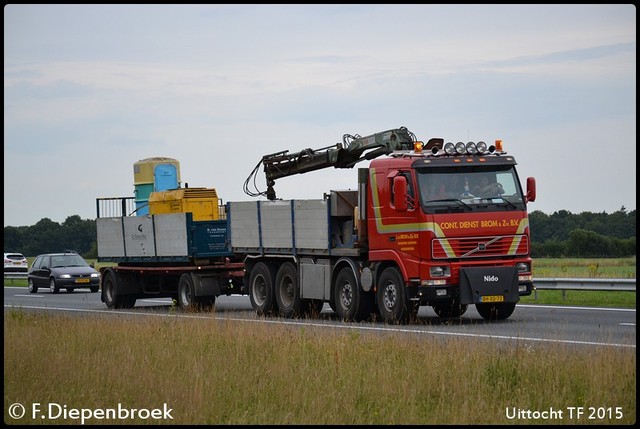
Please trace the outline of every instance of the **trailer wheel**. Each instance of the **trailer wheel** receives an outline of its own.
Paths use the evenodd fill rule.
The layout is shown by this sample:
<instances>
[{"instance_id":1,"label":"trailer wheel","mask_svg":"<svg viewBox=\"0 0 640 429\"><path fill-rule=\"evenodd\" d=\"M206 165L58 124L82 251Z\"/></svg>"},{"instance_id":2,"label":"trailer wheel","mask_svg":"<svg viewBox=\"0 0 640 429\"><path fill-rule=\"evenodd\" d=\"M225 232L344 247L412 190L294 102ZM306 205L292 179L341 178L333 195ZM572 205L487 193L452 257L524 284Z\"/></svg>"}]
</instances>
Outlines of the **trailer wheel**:
<instances>
[{"instance_id":1,"label":"trailer wheel","mask_svg":"<svg viewBox=\"0 0 640 429\"><path fill-rule=\"evenodd\" d=\"M193 282L190 275L185 273L180 276L178 284L178 304L183 310L187 310L195 308L195 298Z\"/></svg>"},{"instance_id":2,"label":"trailer wheel","mask_svg":"<svg viewBox=\"0 0 640 429\"><path fill-rule=\"evenodd\" d=\"M380 315L384 322L391 324L404 324L408 323L411 317L417 316L419 304L414 304L409 300L405 284L402 276L397 268L393 267L389 267L384 270L379 278L377 290L377 302Z\"/></svg>"},{"instance_id":3,"label":"trailer wheel","mask_svg":"<svg viewBox=\"0 0 640 429\"><path fill-rule=\"evenodd\" d=\"M436 314L441 318L460 317L466 312L468 308L468 304L460 304L456 299L435 304L432 306Z\"/></svg>"},{"instance_id":4,"label":"trailer wheel","mask_svg":"<svg viewBox=\"0 0 640 429\"><path fill-rule=\"evenodd\" d=\"M216 296L200 296L200 297L196 297L196 302L199 308L200 308L204 310L212 310L215 305Z\"/></svg>"},{"instance_id":5,"label":"trailer wheel","mask_svg":"<svg viewBox=\"0 0 640 429\"><path fill-rule=\"evenodd\" d=\"M485 320L502 320L506 319L511 316L515 308L516 303L479 303L475 304L478 312Z\"/></svg>"},{"instance_id":6,"label":"trailer wheel","mask_svg":"<svg viewBox=\"0 0 640 429\"><path fill-rule=\"evenodd\" d=\"M278 269L275 281L275 296L280 315L289 318L299 316L301 311L301 304L300 291L298 283L298 273L295 265L290 262L285 262Z\"/></svg>"},{"instance_id":7,"label":"trailer wheel","mask_svg":"<svg viewBox=\"0 0 640 429\"><path fill-rule=\"evenodd\" d=\"M350 267L344 267L338 273L334 286L335 310L339 319L346 321L360 321L365 320L373 313L374 296L372 292L367 293L361 290L358 285L354 273Z\"/></svg>"},{"instance_id":8,"label":"trailer wheel","mask_svg":"<svg viewBox=\"0 0 640 429\"><path fill-rule=\"evenodd\" d=\"M251 270L249 281L249 295L252 306L259 316L270 315L277 311L277 305L274 288L275 280L275 271L272 265L264 262L258 262Z\"/></svg>"},{"instance_id":9,"label":"trailer wheel","mask_svg":"<svg viewBox=\"0 0 640 429\"><path fill-rule=\"evenodd\" d=\"M177 301L180 308L184 310L209 310L215 305L215 296L195 296L195 285L198 279L196 274L183 273L178 280L178 290Z\"/></svg>"},{"instance_id":10,"label":"trailer wheel","mask_svg":"<svg viewBox=\"0 0 640 429\"><path fill-rule=\"evenodd\" d=\"M126 308L134 308L136 300L135 296L124 295L117 292L120 287L120 279L118 274L111 269L106 269L102 286L103 300L108 308L113 308L117 309Z\"/></svg>"}]
</instances>

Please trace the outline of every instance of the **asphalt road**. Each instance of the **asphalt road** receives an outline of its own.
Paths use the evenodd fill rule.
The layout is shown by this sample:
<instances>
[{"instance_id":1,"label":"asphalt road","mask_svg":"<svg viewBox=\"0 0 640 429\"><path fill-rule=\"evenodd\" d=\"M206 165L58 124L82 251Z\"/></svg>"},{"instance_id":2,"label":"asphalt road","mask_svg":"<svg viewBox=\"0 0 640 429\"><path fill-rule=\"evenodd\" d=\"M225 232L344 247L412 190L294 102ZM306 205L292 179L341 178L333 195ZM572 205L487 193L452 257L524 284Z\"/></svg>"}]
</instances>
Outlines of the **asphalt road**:
<instances>
[{"instance_id":1,"label":"asphalt road","mask_svg":"<svg viewBox=\"0 0 640 429\"><path fill-rule=\"evenodd\" d=\"M113 316L160 317L200 317L235 320L241 322L313 326L327 329L364 330L375 332L425 336L426 337L483 339L510 344L534 343L539 344L563 343L583 347L610 347L636 349L636 309L624 309L556 306L544 305L517 305L513 314L508 320L488 322L483 320L472 305L461 318L449 319L439 319L430 307L421 307L417 321L408 325L392 326L379 322L345 323L337 320L334 313L326 303L319 317L312 319L261 318L257 316L251 307L248 296L222 296L217 298L215 308L209 312L185 312L172 307L170 299L150 299L138 300L135 307L129 310L109 310L100 299L100 294L81 289L70 293L63 291L54 295L45 289L31 295L25 287L4 286L4 312L17 308L29 311L63 312Z\"/></svg>"}]
</instances>

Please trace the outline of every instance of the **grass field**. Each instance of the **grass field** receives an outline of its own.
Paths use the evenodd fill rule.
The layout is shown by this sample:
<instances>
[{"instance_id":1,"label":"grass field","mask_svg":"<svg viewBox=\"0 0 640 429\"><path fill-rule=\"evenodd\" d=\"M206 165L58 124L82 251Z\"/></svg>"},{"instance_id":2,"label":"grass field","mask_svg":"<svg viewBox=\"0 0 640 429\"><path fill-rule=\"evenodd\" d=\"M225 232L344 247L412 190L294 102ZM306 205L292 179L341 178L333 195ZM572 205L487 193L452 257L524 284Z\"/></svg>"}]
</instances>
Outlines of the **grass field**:
<instances>
[{"instance_id":1,"label":"grass field","mask_svg":"<svg viewBox=\"0 0 640 429\"><path fill-rule=\"evenodd\" d=\"M320 330L312 326L300 327L193 318L143 318L71 315L4 309L4 382L5 424L147 424L284 425L434 425L589 424L630 425L636 422L636 349L632 348L579 347L556 344L529 343L525 340L502 341L420 337L405 335ZM624 261L538 261L537 266L551 277L594 277L635 277L635 259ZM580 292L538 291L538 302L635 308L635 292ZM15 404L27 407L24 416L14 420ZM45 413L53 407L54 418Z\"/></svg>"},{"instance_id":2,"label":"grass field","mask_svg":"<svg viewBox=\"0 0 640 429\"><path fill-rule=\"evenodd\" d=\"M323 330L316 328L191 318L138 318L34 313L11 309L4 313L4 383L5 423L34 424L107 424L340 425L599 424L628 425L636 422L636 348L583 347L528 343L524 340L503 341L463 339ZM88 413L84 423L70 412L55 419L32 412L34 402L43 409L53 402L55 411L81 409L171 410L170 418L153 419L148 413L134 419L97 419ZM12 403L25 404L29 412L18 421L8 415ZM569 416L569 410L579 407L587 414Z\"/></svg>"}]
</instances>

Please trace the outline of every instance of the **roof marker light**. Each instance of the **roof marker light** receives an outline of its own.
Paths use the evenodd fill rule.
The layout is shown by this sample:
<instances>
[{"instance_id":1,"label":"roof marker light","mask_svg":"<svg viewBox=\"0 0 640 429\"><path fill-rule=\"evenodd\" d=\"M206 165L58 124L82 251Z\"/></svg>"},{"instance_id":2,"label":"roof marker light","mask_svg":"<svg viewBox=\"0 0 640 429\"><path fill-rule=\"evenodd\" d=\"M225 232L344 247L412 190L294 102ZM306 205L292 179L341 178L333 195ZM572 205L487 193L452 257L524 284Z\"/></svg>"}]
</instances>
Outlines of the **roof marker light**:
<instances>
[{"instance_id":1,"label":"roof marker light","mask_svg":"<svg viewBox=\"0 0 640 429\"><path fill-rule=\"evenodd\" d=\"M473 155L477 153L477 149L475 143L473 142L468 142L466 145L466 149L467 153Z\"/></svg>"},{"instance_id":2,"label":"roof marker light","mask_svg":"<svg viewBox=\"0 0 640 429\"><path fill-rule=\"evenodd\" d=\"M487 146L485 142L483 141L479 141L476 146L479 154L484 154L487 150Z\"/></svg>"},{"instance_id":3,"label":"roof marker light","mask_svg":"<svg viewBox=\"0 0 640 429\"><path fill-rule=\"evenodd\" d=\"M456 152L454 144L451 142L447 142L444 147L445 153L448 155L454 155Z\"/></svg>"}]
</instances>

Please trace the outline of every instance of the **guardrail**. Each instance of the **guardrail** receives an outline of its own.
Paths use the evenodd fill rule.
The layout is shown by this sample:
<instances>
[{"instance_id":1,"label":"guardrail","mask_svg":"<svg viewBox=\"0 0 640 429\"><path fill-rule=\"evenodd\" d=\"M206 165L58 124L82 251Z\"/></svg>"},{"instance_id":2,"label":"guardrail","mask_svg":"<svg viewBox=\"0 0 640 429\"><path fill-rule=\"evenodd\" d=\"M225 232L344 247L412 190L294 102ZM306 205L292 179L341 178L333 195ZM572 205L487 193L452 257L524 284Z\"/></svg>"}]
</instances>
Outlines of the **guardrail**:
<instances>
[{"instance_id":1,"label":"guardrail","mask_svg":"<svg viewBox=\"0 0 640 429\"><path fill-rule=\"evenodd\" d=\"M534 296L537 300L537 290L562 290L563 300L566 296L566 290L594 291L631 291L636 292L636 279L613 279L591 278L533 278L534 290Z\"/></svg>"},{"instance_id":2,"label":"guardrail","mask_svg":"<svg viewBox=\"0 0 640 429\"><path fill-rule=\"evenodd\" d=\"M4 275L4 279L8 279L11 280L11 284L13 284L13 281L22 279L26 280L29 273L25 272L5 272Z\"/></svg>"}]
</instances>

